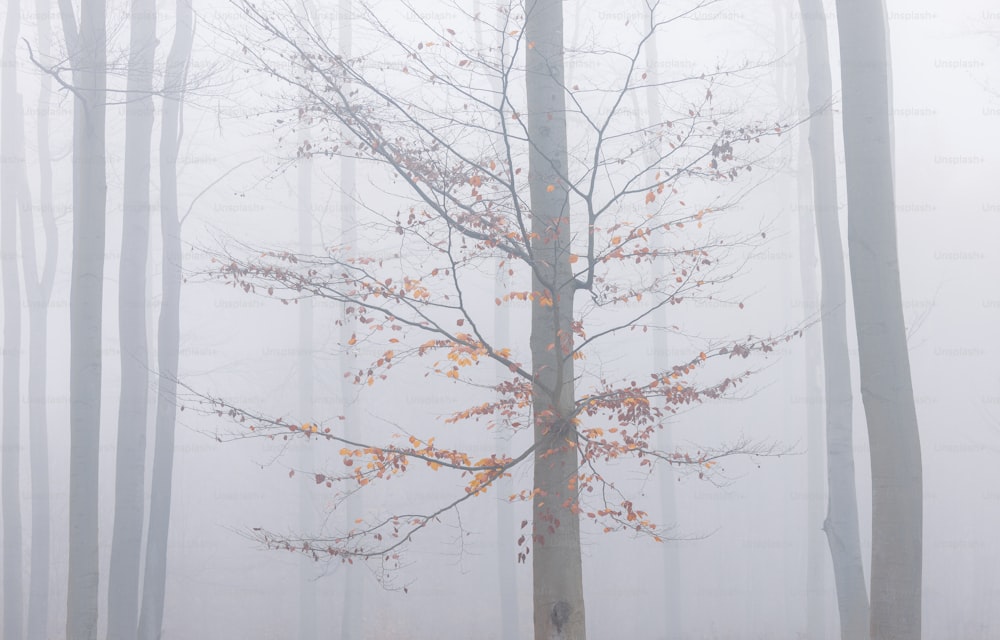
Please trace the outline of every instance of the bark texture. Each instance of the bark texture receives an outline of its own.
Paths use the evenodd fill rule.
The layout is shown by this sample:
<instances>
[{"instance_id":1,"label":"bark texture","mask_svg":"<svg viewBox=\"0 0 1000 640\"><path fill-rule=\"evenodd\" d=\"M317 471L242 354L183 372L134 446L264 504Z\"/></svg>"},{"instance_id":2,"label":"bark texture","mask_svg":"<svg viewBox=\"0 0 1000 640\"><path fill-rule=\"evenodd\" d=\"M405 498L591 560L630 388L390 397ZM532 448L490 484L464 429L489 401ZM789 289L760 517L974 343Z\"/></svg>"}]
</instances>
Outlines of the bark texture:
<instances>
[{"instance_id":1,"label":"bark texture","mask_svg":"<svg viewBox=\"0 0 1000 640\"><path fill-rule=\"evenodd\" d=\"M574 480L578 470L577 431L571 419L575 401L572 350L572 326L575 283L570 266L570 214L567 179L568 170L564 82L563 9L561 0L530 0L527 4L525 27L526 43L526 77L529 145L529 181L532 221L533 290L542 293L532 304L530 348L532 357L535 456L532 536L534 627L536 640L583 640L586 636L581 564L579 516L571 509L579 500Z\"/></svg>"}]
</instances>

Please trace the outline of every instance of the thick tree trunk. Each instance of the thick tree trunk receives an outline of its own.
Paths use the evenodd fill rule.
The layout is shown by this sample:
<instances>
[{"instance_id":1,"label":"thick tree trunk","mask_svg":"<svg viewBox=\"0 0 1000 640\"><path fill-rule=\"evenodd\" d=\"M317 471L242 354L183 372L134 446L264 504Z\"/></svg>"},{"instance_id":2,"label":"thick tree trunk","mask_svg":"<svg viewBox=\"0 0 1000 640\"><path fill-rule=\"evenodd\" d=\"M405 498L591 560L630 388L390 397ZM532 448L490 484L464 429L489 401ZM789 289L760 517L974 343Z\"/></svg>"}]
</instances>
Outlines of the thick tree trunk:
<instances>
[{"instance_id":1,"label":"thick tree trunk","mask_svg":"<svg viewBox=\"0 0 1000 640\"><path fill-rule=\"evenodd\" d=\"M902 306L896 234L888 86L887 35L883 3L866 0L837 0L842 71L843 111L848 194L848 241L860 358L861 388L870 441L873 500L871 584L871 640L919 640L921 633L922 546L922 476L919 434L913 396Z\"/></svg>"},{"instance_id":2,"label":"thick tree trunk","mask_svg":"<svg viewBox=\"0 0 1000 640\"><path fill-rule=\"evenodd\" d=\"M579 517L573 510L579 498L574 479L578 471L577 430L573 423L574 383L572 352L572 326L575 284L570 266L570 212L565 177L568 166L565 110L562 0L528 0L525 23L526 57L527 118L530 143L529 178L532 219L533 290L539 294L532 304L530 349L532 356L535 456L532 536L534 623L536 640L583 640L586 636L581 562Z\"/></svg>"},{"instance_id":3,"label":"thick tree trunk","mask_svg":"<svg viewBox=\"0 0 1000 640\"><path fill-rule=\"evenodd\" d=\"M3 638L20 639L23 631L23 557L20 497L20 396L21 300L17 248L18 193L22 185L24 165L23 148L21 144L22 104L17 88L16 46L20 27L20 0L8 0L2 48L0 83L2 94L0 133L0 153L3 157L0 170L0 268L2 272L3 318L2 456L0 456L2 493L3 573Z\"/></svg>"},{"instance_id":4,"label":"thick tree trunk","mask_svg":"<svg viewBox=\"0 0 1000 640\"><path fill-rule=\"evenodd\" d=\"M47 384L47 312L53 286L58 248L58 238L52 200L52 163L49 148L48 114L52 79L47 75L42 75L38 102L37 133L40 192L39 210L43 225L45 248L42 271L38 273L32 212L27 176L23 175L19 207L20 213L22 260L29 317L29 358L28 381L30 477L31 481L31 531L30 582L28 600L27 638L32 639L48 637L50 531L49 480L46 388ZM35 5L38 16L38 55L46 61L50 53L51 27L47 1L38 0Z\"/></svg>"},{"instance_id":5,"label":"thick tree trunk","mask_svg":"<svg viewBox=\"0 0 1000 640\"><path fill-rule=\"evenodd\" d=\"M869 625L869 612L860 541L853 451L851 378L847 331L845 266L840 230L832 105L832 85L825 14L822 0L799 0L803 21L808 63L809 141L813 179L814 208L821 267L821 312L825 392L828 493L828 511L824 524L833 563L840 618L841 637L845 640L866 638Z\"/></svg>"},{"instance_id":6,"label":"thick tree trunk","mask_svg":"<svg viewBox=\"0 0 1000 640\"><path fill-rule=\"evenodd\" d=\"M105 235L106 182L105 149L106 55L105 0L82 0L79 32L70 2L60 3L61 17L73 71L74 95L73 156L73 241L70 306L70 430L69 552L67 608L67 637L71 640L93 640L97 633L99 574L98 511L98 477L102 357L101 352Z\"/></svg>"},{"instance_id":7,"label":"thick tree trunk","mask_svg":"<svg viewBox=\"0 0 1000 640\"><path fill-rule=\"evenodd\" d=\"M159 322L157 357L159 378L150 506L142 597L137 636L142 640L157 640L161 637L164 606L168 536L169 528L176 415L176 383L178 370L180 329L179 313L182 272L181 228L178 213L177 188L177 157L180 144L181 112L188 63L193 41L194 19L191 0L177 0L174 39L168 56L165 73L160 148L161 233L163 250L162 281L162 298Z\"/></svg>"},{"instance_id":8,"label":"thick tree trunk","mask_svg":"<svg viewBox=\"0 0 1000 640\"><path fill-rule=\"evenodd\" d=\"M146 325L146 270L149 239L150 202L151 142L154 114L152 95L152 77L156 39L156 0L131 0L130 49L126 98L123 227L119 280L119 321L121 377L116 458L115 511L109 575L108 640L126 640L134 638L138 620L140 563L143 527L147 415L149 382Z\"/></svg>"}]
</instances>

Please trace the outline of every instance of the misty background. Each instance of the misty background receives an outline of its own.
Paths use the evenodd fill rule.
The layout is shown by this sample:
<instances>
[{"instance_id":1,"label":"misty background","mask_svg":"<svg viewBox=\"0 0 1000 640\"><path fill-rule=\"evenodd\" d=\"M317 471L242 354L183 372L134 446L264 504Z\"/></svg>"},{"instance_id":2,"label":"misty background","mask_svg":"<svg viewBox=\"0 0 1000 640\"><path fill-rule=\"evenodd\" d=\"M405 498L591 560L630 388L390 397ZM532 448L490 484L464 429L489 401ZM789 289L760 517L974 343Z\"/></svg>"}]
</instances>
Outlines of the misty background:
<instances>
[{"instance_id":1,"label":"misty background","mask_svg":"<svg viewBox=\"0 0 1000 640\"><path fill-rule=\"evenodd\" d=\"M450 501L456 487L421 469L345 496L351 488L318 480L343 472L342 444L320 439L256 437L214 413L204 395L254 413L383 442L400 433L488 455L501 445L485 423L446 423L451 413L491 399L491 390L425 374L427 363L406 360L386 381L344 385L345 363L365 369L386 350L379 341L347 344L343 304L325 298L284 305L262 288L250 294L219 277L220 256L273 250L320 254L352 232L359 255L422 255L365 216L406 217L411 196L384 170L356 161L352 187L346 188L343 155L301 157L299 146L312 134L295 119L296 89L261 69L262 46L239 3L181 0L192 11L193 39L177 115L176 201L184 279L180 288L177 380L182 384L176 418L161 628L149 638L509 638L532 636L532 563L517 561L519 524L531 518L531 504L507 496L532 487L531 465L514 467L505 487L476 497L421 531L399 551L399 567L374 560L321 558L262 548L254 527L291 536L350 528L355 520ZM817 247L801 245L803 212L810 213L806 52L799 4L788 0L660 7L665 15L693 11L656 32L656 76L668 80L734 68L712 87L720 114L779 128L755 148L755 171L730 184L693 186L691 200L728 203L713 231L738 242L726 256L725 279L708 295L667 307L668 323L679 328L662 346L635 332L612 337L587 362L610 375L688 361L710 342L805 332L719 372L754 371L730 395L686 406L665 421L671 444L691 453L747 441L758 449L722 459L710 474L665 466L650 475L623 463L617 485L667 530L664 541L583 524L580 535L587 632L591 638L835 638L840 630L831 556L820 531L818 594L806 588L811 539L823 524L809 518L810 502L825 514L826 492L809 489L810 465L825 464L824 449L809 449L810 405L807 370L819 366L806 347L820 332L818 297L804 294L802 251L818 288ZM999 157L984 144L1000 134L1000 10L985 0L942 3L888 1L896 218L903 310L923 463L923 637L990 638L1000 634L995 567L1000 561L1000 428L1000 375L994 363L1000 292L995 284ZM4 289L5 330L16 317L21 334L4 340L4 360L19 352L17 391L4 422L4 624L18 606L25 638L66 638L71 485L70 317L73 246L74 70L56 2L6 0L4 74L13 69L19 114L23 151L4 151L3 166L24 166L24 180L2 184L33 196L30 217L5 208L4 278L17 276L17 287ZM106 221L100 359L97 636L108 634L109 582L119 456L119 405L123 379L119 294L126 174L127 81L134 7L112 0L107 3ZM39 270L46 259L38 122L47 114L55 247L45 358L48 503L47 609L40 628L29 625L34 495L29 447L39 427L29 423L29 304L22 236L33 234ZM164 269L170 269L161 225L161 130L169 51L178 29L175 3L157 2L150 97L153 106L148 245L143 300L133 300L148 346L141 474L143 569L152 500ZM604 68L580 52L632 48L649 11L641 0L612 3L582 0L565 4L566 85L613 85L614 55ZM452 29L467 43L497 37L491 30L475 35L474 12L495 18L494 4L380 0L363 4L404 42L432 39L428 31ZM331 0L266 8L307 14L335 50L350 29L352 55L383 71L395 56L358 6L344 8ZM866 580L870 578L872 486L854 323L848 321L857 513ZM827 1L841 233L847 251L847 206L836 11ZM496 267L477 264L466 304L493 323ZM527 305L511 312L510 339L529 363ZM625 125L654 117L641 94L620 106ZM416 80L397 89L433 104L436 89ZM665 521L663 472L674 492L674 516ZM17 494L8 500L10 456L16 458ZM569 155L585 136L569 124ZM528 272L519 272L511 288L531 289ZM504 445L516 451L530 434L518 432ZM498 517L514 523L510 540L501 535ZM20 580L10 578L12 557L21 557ZM39 44L40 27L52 33L47 53ZM503 591L516 594L512 607L500 608ZM848 273L847 319L854 318ZM12 518L19 522L20 541L10 535Z\"/></svg>"}]
</instances>

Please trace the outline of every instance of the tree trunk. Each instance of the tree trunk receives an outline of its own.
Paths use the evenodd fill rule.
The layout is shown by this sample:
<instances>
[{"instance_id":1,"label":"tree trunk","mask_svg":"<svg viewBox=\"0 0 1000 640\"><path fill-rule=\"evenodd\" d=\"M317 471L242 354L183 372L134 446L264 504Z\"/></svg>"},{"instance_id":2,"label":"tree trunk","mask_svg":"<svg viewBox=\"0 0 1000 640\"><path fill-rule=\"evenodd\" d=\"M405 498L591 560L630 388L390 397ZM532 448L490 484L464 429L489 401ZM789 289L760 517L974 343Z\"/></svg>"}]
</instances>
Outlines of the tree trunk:
<instances>
[{"instance_id":1,"label":"tree trunk","mask_svg":"<svg viewBox=\"0 0 1000 640\"><path fill-rule=\"evenodd\" d=\"M3 316L2 456L0 456L2 489L3 575L3 638L20 639L23 627L23 557L20 503L20 396L21 302L17 250L17 196L23 181L23 145L19 145L23 109L17 85L16 47L20 25L20 0L8 0L3 42L0 82L2 93L2 122L0 126L0 153L3 157L0 169L0 266L2 270Z\"/></svg>"},{"instance_id":2,"label":"tree trunk","mask_svg":"<svg viewBox=\"0 0 1000 640\"><path fill-rule=\"evenodd\" d=\"M824 524L833 563L840 619L841 637L845 640L866 638L869 625L869 613L859 533L853 450L851 374L848 348L844 257L840 233L832 103L832 87L825 14L822 0L799 0L803 20L808 66L809 141L813 179L814 210L821 269L821 312L825 392L828 493L828 511Z\"/></svg>"},{"instance_id":3,"label":"tree trunk","mask_svg":"<svg viewBox=\"0 0 1000 640\"><path fill-rule=\"evenodd\" d=\"M344 568L343 591L343 611L341 623L341 637L345 640L359 640L364 637L364 586L359 564L347 564ZM342 156L340 162L340 180L341 242L347 249L349 256L355 256L357 249L357 219L355 201L356 168L354 159ZM347 437L352 440L361 436L358 426L360 420L360 400L357 396L357 390L349 378L341 377L341 396L343 404ZM352 55L352 36L353 4L351 0L340 0L338 21L339 31L339 53L347 59ZM353 527L355 521L363 516L363 499L361 493L356 493L347 502L345 514L348 528ZM345 347L357 328L355 316L344 312L340 344ZM359 367L354 352L342 351L340 358L341 371L355 370Z\"/></svg>"},{"instance_id":4,"label":"tree trunk","mask_svg":"<svg viewBox=\"0 0 1000 640\"><path fill-rule=\"evenodd\" d=\"M824 399L822 385L822 338L813 330L805 335L805 371L803 388L806 415L805 426L807 433L807 510L806 523L807 535L806 588L806 637L812 640L824 640L828 637L827 620L827 582L828 548L823 545L823 526L826 497L826 474L824 412ZM817 241L812 188L811 165L809 161L808 135L801 131L798 144L799 165L797 169L798 193L799 251L804 313L808 316L818 313L819 305ZM799 83L804 84L806 65L800 64ZM803 118L808 117L808 109L803 108L801 114Z\"/></svg>"},{"instance_id":5,"label":"tree trunk","mask_svg":"<svg viewBox=\"0 0 1000 640\"><path fill-rule=\"evenodd\" d=\"M298 302L298 413L306 420L311 420L315 410L314 397L314 359L312 353L314 337L314 311L312 297L306 297ZM318 637L317 626L317 589L312 579L315 569L315 561L303 553L299 559L299 594L297 600L299 619L298 640L312 640ZM297 165L297 194L299 250L305 255L310 255L314 252L312 228L312 161L310 156L299 157ZM313 497L316 493L309 483L299 483L300 530L304 532L315 531L315 522ZM313 441L302 441L300 457L302 469L314 469ZM309 139L310 127L304 114L299 120L299 144L301 149Z\"/></svg>"},{"instance_id":6,"label":"tree trunk","mask_svg":"<svg viewBox=\"0 0 1000 640\"><path fill-rule=\"evenodd\" d=\"M140 562L143 526L148 388L148 351L146 339L146 268L149 238L150 200L151 142L154 114L152 95L152 77L156 39L156 0L132 0L130 20L130 49L126 97L123 226L119 280L119 318L121 381L118 420L115 491L115 513L109 575L108 640L126 640L134 637L138 619Z\"/></svg>"},{"instance_id":7,"label":"tree trunk","mask_svg":"<svg viewBox=\"0 0 1000 640\"><path fill-rule=\"evenodd\" d=\"M496 481L498 495L496 513L496 558L500 627L500 640L518 640L520 621L517 592L516 552L515 540L517 536L514 520L513 504L503 498L514 493L512 479L504 476ZM510 344L510 308L506 305L498 305L494 312L494 344L502 348ZM498 456L508 456L511 450L510 440L513 435L509 419L499 416L494 433L495 450ZM494 297L500 299L509 293L510 278L504 258L497 258L495 264L497 276L494 285ZM475 20L475 42L478 50L486 52L487 46L483 37L483 20ZM508 368L498 364L495 379L499 385L510 373ZM499 97L502 93L502 88L495 76L490 76L491 87ZM481 15L482 0L473 0L473 15ZM500 104L496 104L498 120L503 117Z\"/></svg>"},{"instance_id":8,"label":"tree trunk","mask_svg":"<svg viewBox=\"0 0 1000 640\"><path fill-rule=\"evenodd\" d=\"M919 640L921 633L922 539L922 478L920 444L911 380L902 305L896 234L888 86L887 35L883 3L866 0L837 0L842 72L843 109L848 195L848 241L860 359L861 387L869 434L873 493L871 587L871 640Z\"/></svg>"},{"instance_id":9,"label":"tree trunk","mask_svg":"<svg viewBox=\"0 0 1000 640\"><path fill-rule=\"evenodd\" d=\"M530 348L532 357L535 456L532 537L534 620L535 640L583 640L586 636L581 561L579 516L574 512L579 498L574 479L578 471L577 431L572 419L575 398L572 352L572 326L575 284L570 266L570 215L566 174L568 167L564 83L562 0L528 0L525 23L526 57L526 78L529 149L529 180L532 220L533 290L539 294L532 304Z\"/></svg>"},{"instance_id":10,"label":"tree trunk","mask_svg":"<svg viewBox=\"0 0 1000 640\"><path fill-rule=\"evenodd\" d=\"M159 321L157 357L159 379L149 520L138 636L141 640L157 640L161 637L164 605L176 410L176 388L179 354L179 312L182 269L181 229L178 215L176 159L180 148L181 112L188 62L192 48L194 23L191 0L177 0L175 32L165 69L160 150L161 230L163 251L162 280L162 298Z\"/></svg>"},{"instance_id":11,"label":"tree trunk","mask_svg":"<svg viewBox=\"0 0 1000 640\"><path fill-rule=\"evenodd\" d=\"M106 43L104 0L82 0L79 32L70 2L60 3L61 17L73 71L74 97L73 155L73 240L70 304L70 445L69 544L67 611L67 637L71 640L93 640L97 633L99 573L98 512L98 478L102 359L101 350L103 285L105 249L106 168L105 161Z\"/></svg>"},{"instance_id":12,"label":"tree trunk","mask_svg":"<svg viewBox=\"0 0 1000 640\"><path fill-rule=\"evenodd\" d=\"M48 114L50 101L51 76L42 75L38 101L37 134L40 192L39 211L43 222L45 249L42 272L38 273L32 212L27 176L23 175L19 208L20 212L22 259L29 318L29 360L28 383L30 476L31 482L31 546L27 633L29 639L48 638L48 619L50 535L49 478L46 400L47 376L47 313L54 281L58 247L58 237L52 200L52 163L49 148ZM48 4L45 0L37 0L38 30L37 49L42 61L50 56L51 32Z\"/></svg>"},{"instance_id":13,"label":"tree trunk","mask_svg":"<svg viewBox=\"0 0 1000 640\"><path fill-rule=\"evenodd\" d=\"M663 638L682 638L682 628L680 562L678 541L666 539L662 546L664 594L662 612ZM668 464L658 468L661 503L661 517L663 525L670 526L678 520L675 489L676 477L672 467ZM669 371L673 364L670 360L666 328L668 324L667 305L660 305L652 314L653 324L664 332L653 345L653 368L655 372ZM646 44L645 63L653 85L665 79L659 77L659 61L656 34ZM646 108L649 121L644 125L639 123L638 129L644 126L657 126L663 122L657 91L650 89L646 91ZM665 425L657 437L657 449L666 452L672 451L674 447L671 431ZM665 260L654 261L654 278L664 278L666 274ZM652 250L666 252L663 234L654 234ZM647 159L651 166L655 164L655 157Z\"/></svg>"}]
</instances>

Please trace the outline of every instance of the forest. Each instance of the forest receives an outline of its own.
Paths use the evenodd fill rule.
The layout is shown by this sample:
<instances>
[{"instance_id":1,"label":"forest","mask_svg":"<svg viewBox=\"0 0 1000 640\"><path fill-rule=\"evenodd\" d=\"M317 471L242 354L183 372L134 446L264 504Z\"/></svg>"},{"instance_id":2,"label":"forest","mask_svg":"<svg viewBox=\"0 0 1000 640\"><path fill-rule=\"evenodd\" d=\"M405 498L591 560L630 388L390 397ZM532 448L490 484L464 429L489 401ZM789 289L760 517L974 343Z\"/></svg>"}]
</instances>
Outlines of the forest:
<instances>
[{"instance_id":1,"label":"forest","mask_svg":"<svg viewBox=\"0 0 1000 640\"><path fill-rule=\"evenodd\" d=\"M1000 373L989 362L1000 341L987 327L1000 311L995 240L1000 203L991 178L1000 158L978 145L1000 132L1000 11L985 0L940 4L891 0L206 0L5 0L0 61L0 546L0 623L4 640L331 639L972 640L1000 637L995 568L1000 561Z\"/></svg>"}]
</instances>

